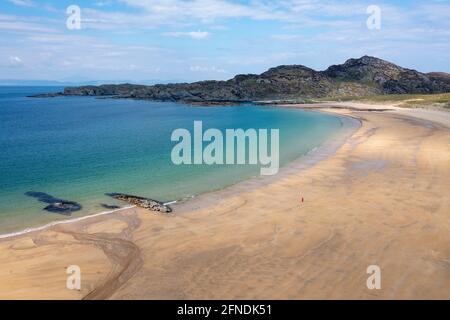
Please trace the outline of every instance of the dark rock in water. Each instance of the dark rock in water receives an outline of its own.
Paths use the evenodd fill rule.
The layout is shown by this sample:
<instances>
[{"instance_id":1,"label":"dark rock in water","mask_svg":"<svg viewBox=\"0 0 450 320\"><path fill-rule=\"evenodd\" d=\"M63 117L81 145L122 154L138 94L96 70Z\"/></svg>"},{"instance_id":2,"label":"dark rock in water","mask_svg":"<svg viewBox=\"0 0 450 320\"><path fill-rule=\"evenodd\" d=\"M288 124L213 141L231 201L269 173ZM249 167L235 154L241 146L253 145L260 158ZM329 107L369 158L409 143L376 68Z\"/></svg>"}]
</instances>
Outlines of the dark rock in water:
<instances>
[{"instance_id":1,"label":"dark rock in water","mask_svg":"<svg viewBox=\"0 0 450 320\"><path fill-rule=\"evenodd\" d=\"M172 212L171 208L158 201L142 197L118 193L107 193L106 195L110 196L118 200L125 201L131 204L147 209L152 211L156 211L164 213L168 213Z\"/></svg>"},{"instance_id":2,"label":"dark rock in water","mask_svg":"<svg viewBox=\"0 0 450 320\"><path fill-rule=\"evenodd\" d=\"M55 213L58 213L64 215L70 215L74 211L78 211L81 209L81 205L77 204L76 202L68 201L63 201L59 202L53 203L44 208L44 210Z\"/></svg>"},{"instance_id":3,"label":"dark rock in water","mask_svg":"<svg viewBox=\"0 0 450 320\"><path fill-rule=\"evenodd\" d=\"M122 207L115 205L101 204L102 207L106 209L112 209L110 210L119 209Z\"/></svg>"},{"instance_id":4,"label":"dark rock in water","mask_svg":"<svg viewBox=\"0 0 450 320\"><path fill-rule=\"evenodd\" d=\"M29 191L30 192L26 192L25 195L36 198L38 200L42 202L49 203L51 203L57 201L59 200L50 195L43 192L39 192Z\"/></svg>"},{"instance_id":5,"label":"dark rock in water","mask_svg":"<svg viewBox=\"0 0 450 320\"><path fill-rule=\"evenodd\" d=\"M43 209L49 212L61 214L70 216L72 212L81 210L82 206L74 201L70 201L54 197L50 195L43 192L38 192L30 191L25 193L25 195L35 198L39 201L48 204L50 204Z\"/></svg>"}]
</instances>

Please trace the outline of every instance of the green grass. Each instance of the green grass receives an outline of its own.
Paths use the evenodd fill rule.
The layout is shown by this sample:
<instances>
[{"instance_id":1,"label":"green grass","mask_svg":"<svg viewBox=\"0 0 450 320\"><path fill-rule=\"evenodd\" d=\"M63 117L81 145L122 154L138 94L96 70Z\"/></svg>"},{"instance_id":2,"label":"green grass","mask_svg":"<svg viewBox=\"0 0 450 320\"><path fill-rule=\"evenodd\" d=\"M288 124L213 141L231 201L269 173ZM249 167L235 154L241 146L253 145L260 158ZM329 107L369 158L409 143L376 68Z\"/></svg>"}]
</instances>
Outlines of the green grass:
<instances>
[{"instance_id":1,"label":"green grass","mask_svg":"<svg viewBox=\"0 0 450 320\"><path fill-rule=\"evenodd\" d=\"M330 98L314 99L318 102L323 101L339 101L346 102L350 101L382 104L387 103L394 103L400 107L418 107L433 106L446 108L450 109L450 93L446 93L442 94L405 94L385 95L381 95L362 97L348 97Z\"/></svg>"}]
</instances>

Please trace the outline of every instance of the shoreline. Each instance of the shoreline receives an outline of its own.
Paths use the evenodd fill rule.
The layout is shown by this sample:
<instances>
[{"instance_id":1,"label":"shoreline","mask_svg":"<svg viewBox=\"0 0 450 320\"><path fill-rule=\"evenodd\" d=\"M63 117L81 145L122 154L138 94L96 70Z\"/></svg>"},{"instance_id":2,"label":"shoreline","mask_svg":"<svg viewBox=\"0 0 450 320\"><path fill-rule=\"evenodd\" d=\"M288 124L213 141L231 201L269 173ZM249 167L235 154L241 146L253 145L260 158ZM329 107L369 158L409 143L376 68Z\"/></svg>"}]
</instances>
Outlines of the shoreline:
<instances>
[{"instance_id":1,"label":"shoreline","mask_svg":"<svg viewBox=\"0 0 450 320\"><path fill-rule=\"evenodd\" d=\"M205 192L183 201L177 201L172 207L178 214L182 214L195 208L198 201L204 205L206 198L208 198L209 205L213 205L212 197L217 201L224 197L229 197L243 191L249 191L275 182L295 172L299 172L315 165L324 159L333 155L346 141L353 134L360 128L362 124L360 119L346 115L327 112L320 110L303 109L301 110L312 112L327 113L337 117L341 122L342 128L342 132L336 134L328 139L322 144L316 147L280 168L278 174L271 176L254 176L222 188ZM284 108L284 106L274 106L274 108Z\"/></svg>"},{"instance_id":2,"label":"shoreline","mask_svg":"<svg viewBox=\"0 0 450 320\"><path fill-rule=\"evenodd\" d=\"M338 299L448 299L450 290L448 262L450 258L448 247L450 228L448 221L450 200L446 191L450 186L445 177L449 169L449 127L432 121L390 111L365 111L326 108L318 110L361 119L362 125L330 154L309 166L286 169L279 178L261 183L261 179L250 179L218 191L203 194L185 203L177 204L175 215L163 216L134 208L92 219L56 226L30 234L0 240L0 296L12 299L36 298L45 299ZM65 266L79 264L83 271L83 290L75 292L65 289L66 276ZM379 265L382 270L382 290L372 292L366 288L367 265ZM421 112L410 110L414 114L421 116Z\"/></svg>"},{"instance_id":3,"label":"shoreline","mask_svg":"<svg viewBox=\"0 0 450 320\"><path fill-rule=\"evenodd\" d=\"M313 165L325 157L332 155L339 146L344 143L346 138L359 128L361 124L360 120L342 115L327 113L336 117L341 121L342 127L339 131L350 131L335 134L327 139L324 143L318 146L283 166L279 168L279 173L273 176L254 176L223 187L218 189L209 190L185 199L172 200L166 203L178 212L180 210L186 210L191 202L195 202L196 199L210 196L219 193L230 191L233 193L235 189L240 189L256 183L258 185L270 183L286 175L286 171L293 170L301 170ZM79 217L52 221L43 225L33 227L29 227L16 231L0 234L0 240L13 238L35 232L42 231L61 224L73 223L100 216L113 214L125 210L134 208L137 206L124 206L124 207L112 210L98 212ZM318 110L313 110L303 109L309 112L325 112ZM355 122L351 124L352 120L359 121L359 127ZM275 108L283 108L283 106L272 106Z\"/></svg>"},{"instance_id":4,"label":"shoreline","mask_svg":"<svg viewBox=\"0 0 450 320\"><path fill-rule=\"evenodd\" d=\"M71 218L64 220L53 221L43 225L35 227L31 227L21 230L14 232L4 234L0 234L0 242L4 239L8 239L22 236L27 234L36 232L40 231L44 231L52 227L65 224L74 223L92 218L94 218L105 215L113 214L113 213L131 209L137 207L133 205L132 205L108 211L104 211L84 216L73 218Z\"/></svg>"}]
</instances>

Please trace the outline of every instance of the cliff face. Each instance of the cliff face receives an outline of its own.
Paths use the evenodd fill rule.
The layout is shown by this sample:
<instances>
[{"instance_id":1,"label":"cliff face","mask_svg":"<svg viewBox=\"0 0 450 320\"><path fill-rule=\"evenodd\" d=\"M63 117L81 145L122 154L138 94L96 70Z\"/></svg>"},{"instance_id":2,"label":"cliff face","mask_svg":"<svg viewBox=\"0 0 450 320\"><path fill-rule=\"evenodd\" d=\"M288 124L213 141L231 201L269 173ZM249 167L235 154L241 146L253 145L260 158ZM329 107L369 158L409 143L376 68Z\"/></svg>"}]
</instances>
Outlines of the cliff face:
<instances>
[{"instance_id":1,"label":"cliff face","mask_svg":"<svg viewBox=\"0 0 450 320\"><path fill-rule=\"evenodd\" d=\"M271 69L259 75L252 74L244 75L239 75L227 81L204 81L192 83L187 83L149 86L128 84L73 87L65 88L63 95L116 96L120 98L129 98L159 100L164 101L185 101L189 102L228 101L280 100L348 96L353 96L357 97L378 94L429 93L437 93L450 92L450 75L443 73L434 73L426 74L413 70L403 68L389 62L373 57L365 56L359 59L351 59L340 65L334 65L323 71L316 71L301 65L281 66Z\"/></svg>"}]
</instances>

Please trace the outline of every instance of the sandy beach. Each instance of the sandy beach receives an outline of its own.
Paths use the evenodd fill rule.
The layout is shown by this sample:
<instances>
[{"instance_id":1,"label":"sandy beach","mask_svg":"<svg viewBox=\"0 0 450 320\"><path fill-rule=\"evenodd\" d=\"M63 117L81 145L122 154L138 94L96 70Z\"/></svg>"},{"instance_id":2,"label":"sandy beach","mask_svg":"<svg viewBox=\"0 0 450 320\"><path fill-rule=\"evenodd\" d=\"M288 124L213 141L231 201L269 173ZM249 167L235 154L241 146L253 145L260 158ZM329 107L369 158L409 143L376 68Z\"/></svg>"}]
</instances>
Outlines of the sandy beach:
<instances>
[{"instance_id":1,"label":"sandy beach","mask_svg":"<svg viewBox=\"0 0 450 320\"><path fill-rule=\"evenodd\" d=\"M288 107L311 108L355 118L361 120L361 126L329 155L310 165L294 167L269 182L254 180L204 195L175 207L172 215L155 214L135 207L70 223L54 225L44 229L0 240L0 299L450 299L450 114L441 111L343 103L330 103L310 106L301 105ZM66 289L66 267L77 264L81 269L81 291ZM369 290L366 285L368 265L377 265L381 268L382 290Z\"/></svg>"}]
</instances>

